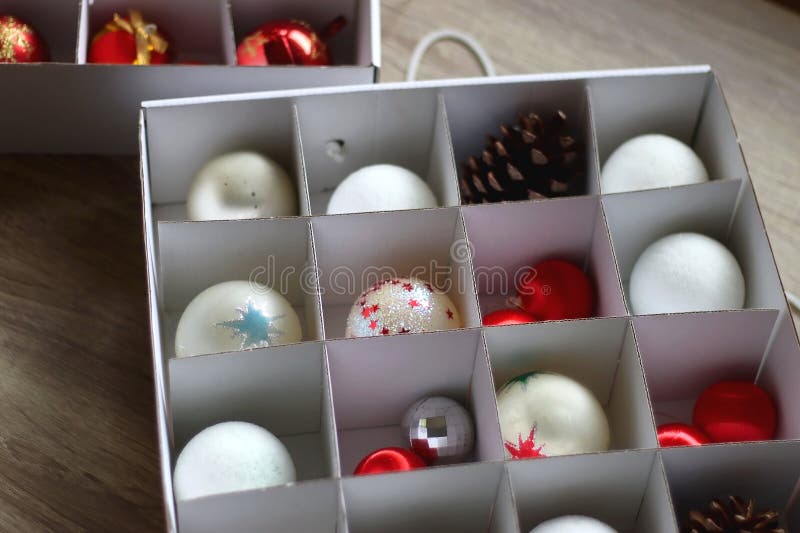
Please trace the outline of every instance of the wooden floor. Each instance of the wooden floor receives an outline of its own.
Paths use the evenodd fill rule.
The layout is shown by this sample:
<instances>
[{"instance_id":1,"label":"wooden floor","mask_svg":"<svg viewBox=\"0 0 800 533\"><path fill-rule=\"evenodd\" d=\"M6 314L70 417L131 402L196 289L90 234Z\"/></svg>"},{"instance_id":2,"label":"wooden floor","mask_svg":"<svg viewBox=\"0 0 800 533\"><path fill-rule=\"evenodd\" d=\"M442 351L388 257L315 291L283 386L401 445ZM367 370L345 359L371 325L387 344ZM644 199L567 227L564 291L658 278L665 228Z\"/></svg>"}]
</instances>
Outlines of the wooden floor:
<instances>
[{"instance_id":1,"label":"wooden floor","mask_svg":"<svg viewBox=\"0 0 800 533\"><path fill-rule=\"evenodd\" d=\"M157 466L152 381L147 328L137 162L134 158L0 156L0 458L0 531L157 531L164 528ZM800 15L760 0L535 0L396 0L383 2L383 81L401 80L413 45L427 32L444 27L459 28L477 37L489 51L500 74L625 67L710 63L721 77L759 197L783 279L789 289L800 292L800 140ZM421 78L464 76L479 73L470 56L453 45L443 44L433 50L421 71Z\"/></svg>"}]
</instances>

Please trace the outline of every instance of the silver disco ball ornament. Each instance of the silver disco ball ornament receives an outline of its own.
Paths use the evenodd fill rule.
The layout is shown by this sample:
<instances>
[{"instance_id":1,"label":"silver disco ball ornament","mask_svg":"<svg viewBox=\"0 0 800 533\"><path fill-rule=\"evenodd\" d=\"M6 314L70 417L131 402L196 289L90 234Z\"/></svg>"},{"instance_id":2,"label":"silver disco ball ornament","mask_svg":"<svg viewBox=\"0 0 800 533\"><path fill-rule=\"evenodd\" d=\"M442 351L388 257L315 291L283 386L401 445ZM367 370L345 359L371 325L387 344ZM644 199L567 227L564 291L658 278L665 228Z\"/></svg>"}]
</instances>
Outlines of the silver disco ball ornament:
<instances>
[{"instance_id":1,"label":"silver disco ball ornament","mask_svg":"<svg viewBox=\"0 0 800 533\"><path fill-rule=\"evenodd\" d=\"M434 396L425 398L413 404L406 412L402 424L412 450L429 463L452 463L468 460L474 445L474 426L470 413L457 402L447 397Z\"/></svg>"}]
</instances>

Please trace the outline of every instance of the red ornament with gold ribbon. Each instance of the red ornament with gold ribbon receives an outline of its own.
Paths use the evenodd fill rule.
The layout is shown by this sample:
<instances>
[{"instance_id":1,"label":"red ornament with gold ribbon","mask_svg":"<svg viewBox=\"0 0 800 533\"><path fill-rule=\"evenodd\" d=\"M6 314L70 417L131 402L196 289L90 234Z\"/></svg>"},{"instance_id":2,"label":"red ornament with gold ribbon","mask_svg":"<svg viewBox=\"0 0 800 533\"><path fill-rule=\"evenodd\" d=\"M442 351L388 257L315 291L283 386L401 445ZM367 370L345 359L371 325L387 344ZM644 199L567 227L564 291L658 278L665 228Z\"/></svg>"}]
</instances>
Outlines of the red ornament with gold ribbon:
<instances>
[{"instance_id":1,"label":"red ornament with gold ribbon","mask_svg":"<svg viewBox=\"0 0 800 533\"><path fill-rule=\"evenodd\" d=\"M13 15L0 15L0 63L28 63L49 61L49 55L46 44L33 27Z\"/></svg>"},{"instance_id":2,"label":"red ornament with gold ribbon","mask_svg":"<svg viewBox=\"0 0 800 533\"><path fill-rule=\"evenodd\" d=\"M115 64L151 65L165 64L171 62L171 53L169 39L164 31L155 24L144 19L140 11L130 9L127 18L117 14L93 38L88 55L88 61L92 63Z\"/></svg>"},{"instance_id":3,"label":"red ornament with gold ribbon","mask_svg":"<svg viewBox=\"0 0 800 533\"><path fill-rule=\"evenodd\" d=\"M341 30L346 24L345 17L339 17L317 34L308 23L298 20L280 20L268 22L244 38L237 49L237 61L239 65L246 66L287 65L316 66L326 66L332 64L326 41Z\"/></svg>"}]
</instances>

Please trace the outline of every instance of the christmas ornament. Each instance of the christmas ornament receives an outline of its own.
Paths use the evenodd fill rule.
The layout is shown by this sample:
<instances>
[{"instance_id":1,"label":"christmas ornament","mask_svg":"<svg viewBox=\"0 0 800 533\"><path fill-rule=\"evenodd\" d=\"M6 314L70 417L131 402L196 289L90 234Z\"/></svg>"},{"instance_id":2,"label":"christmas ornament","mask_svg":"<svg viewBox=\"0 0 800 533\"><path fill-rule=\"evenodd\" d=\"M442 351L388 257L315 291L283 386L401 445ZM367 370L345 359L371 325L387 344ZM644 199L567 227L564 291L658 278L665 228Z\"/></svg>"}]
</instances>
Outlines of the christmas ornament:
<instances>
[{"instance_id":1,"label":"christmas ornament","mask_svg":"<svg viewBox=\"0 0 800 533\"><path fill-rule=\"evenodd\" d=\"M471 416L459 403L449 398L438 396L433 396L418 401L408 409L402 421L403 430L408 437L411 450L428 463L452 463L466 460L472 452L474 441L474 428Z\"/></svg>"},{"instance_id":2,"label":"christmas ornament","mask_svg":"<svg viewBox=\"0 0 800 533\"><path fill-rule=\"evenodd\" d=\"M689 514L688 525L683 530L692 533L787 533L785 529L779 525L780 513L773 510L756 511L754 499L750 497L747 501L735 496L728 496L727 503L716 499L711 501L703 511L692 510Z\"/></svg>"},{"instance_id":3,"label":"christmas ornament","mask_svg":"<svg viewBox=\"0 0 800 533\"><path fill-rule=\"evenodd\" d=\"M594 312L594 292L591 281L581 269L569 262L561 260L552 259L538 263L528 272L522 281L518 290L519 305L523 310L532 315L538 320L557 320L586 318L592 316Z\"/></svg>"},{"instance_id":4,"label":"christmas ornament","mask_svg":"<svg viewBox=\"0 0 800 533\"><path fill-rule=\"evenodd\" d=\"M709 178L702 161L690 147L678 140L668 136L659 134L648 134L632 138L621 145L609 156L603 167L601 177L601 189L605 194L646 189L677 186L706 182Z\"/></svg>"},{"instance_id":5,"label":"christmas ornament","mask_svg":"<svg viewBox=\"0 0 800 533\"><path fill-rule=\"evenodd\" d=\"M289 302L282 295L268 287L247 281L229 281L212 286L197 295L189 304L183 313L178 324L175 339L175 349L177 357L245 350L298 342L302 340L302 334L300 320Z\"/></svg>"},{"instance_id":6,"label":"christmas ornament","mask_svg":"<svg viewBox=\"0 0 800 533\"><path fill-rule=\"evenodd\" d=\"M361 475L378 474L403 471L408 471L425 467L426 463L421 458L411 451L397 447L387 447L372 452L361 460L354 471L354 475Z\"/></svg>"},{"instance_id":7,"label":"christmas ornament","mask_svg":"<svg viewBox=\"0 0 800 533\"><path fill-rule=\"evenodd\" d=\"M43 62L49 60L49 54L46 44L33 27L12 15L0 15L0 63L24 63Z\"/></svg>"},{"instance_id":8,"label":"christmas ornament","mask_svg":"<svg viewBox=\"0 0 800 533\"><path fill-rule=\"evenodd\" d=\"M402 167L386 164L378 164L364 167L350 174L335 190L328 205L327 214L334 214L430 208L437 207L437 200L430 188L418 175Z\"/></svg>"},{"instance_id":9,"label":"christmas ornament","mask_svg":"<svg viewBox=\"0 0 800 533\"><path fill-rule=\"evenodd\" d=\"M531 530L530 533L617 533L617 531L600 521L590 517L578 515L567 515L545 521Z\"/></svg>"},{"instance_id":10,"label":"christmas ornament","mask_svg":"<svg viewBox=\"0 0 800 533\"><path fill-rule=\"evenodd\" d=\"M331 64L330 54L325 43L346 25L346 18L338 17L317 35L308 23L298 20L280 20L268 22L244 38L237 49L237 61L240 66L288 65L323 66Z\"/></svg>"},{"instance_id":11,"label":"christmas ornament","mask_svg":"<svg viewBox=\"0 0 800 533\"><path fill-rule=\"evenodd\" d=\"M514 309L505 309L501 310L495 311L484 316L482 322L484 326L497 326L504 325L523 324L537 321L536 317L523 311Z\"/></svg>"},{"instance_id":12,"label":"christmas ornament","mask_svg":"<svg viewBox=\"0 0 800 533\"><path fill-rule=\"evenodd\" d=\"M153 22L145 20L141 12L130 8L127 17L115 13L112 20L107 23L94 37L89 48L88 59L89 63L118 64L149 65L165 64L170 62L171 50L169 39L165 32Z\"/></svg>"},{"instance_id":13,"label":"christmas ornament","mask_svg":"<svg viewBox=\"0 0 800 533\"><path fill-rule=\"evenodd\" d=\"M459 181L464 204L484 203L564 196L581 193L585 172L584 165L583 148L574 138L565 134L566 114L560 110L555 112L549 121L542 121L537 114L519 115L518 126L501 125L502 139L488 136L488 144L479 157L469 157Z\"/></svg>"},{"instance_id":14,"label":"christmas ornament","mask_svg":"<svg viewBox=\"0 0 800 533\"><path fill-rule=\"evenodd\" d=\"M774 438L777 426L777 411L773 400L765 390L751 382L743 381L725 381L714 384L702 393L695 404L692 423L708 435L711 440L716 443L770 440Z\"/></svg>"},{"instance_id":15,"label":"christmas ornament","mask_svg":"<svg viewBox=\"0 0 800 533\"><path fill-rule=\"evenodd\" d=\"M708 436L696 427L680 423L670 423L661 425L657 429L658 442L661 447L690 446L697 446L712 443Z\"/></svg>"},{"instance_id":16,"label":"christmas ornament","mask_svg":"<svg viewBox=\"0 0 800 533\"><path fill-rule=\"evenodd\" d=\"M634 265L630 279L630 303L635 314L676 313L683 312L742 309L745 303L745 280L737 260L725 246L710 237L696 233L677 233L662 238L652 244L643 252Z\"/></svg>"},{"instance_id":17,"label":"christmas ornament","mask_svg":"<svg viewBox=\"0 0 800 533\"><path fill-rule=\"evenodd\" d=\"M353 305L347 320L345 336L351 338L422 332L462 328L462 323L458 310L448 296L428 283L415 278L393 278L378 282L362 293Z\"/></svg>"},{"instance_id":18,"label":"christmas ornament","mask_svg":"<svg viewBox=\"0 0 800 533\"><path fill-rule=\"evenodd\" d=\"M263 488L295 482L295 468L288 451L278 438L262 427L246 422L223 422L205 429L192 438L180 453L176 463L173 480L176 500L187 500L211 495Z\"/></svg>"},{"instance_id":19,"label":"christmas ornament","mask_svg":"<svg viewBox=\"0 0 800 533\"><path fill-rule=\"evenodd\" d=\"M610 444L610 434L609 425L603 408L589 389L572 379L559 374L547 372L530 372L511 379L497 391L497 406L507 459L531 458L607 451Z\"/></svg>"},{"instance_id":20,"label":"christmas ornament","mask_svg":"<svg viewBox=\"0 0 800 533\"><path fill-rule=\"evenodd\" d=\"M281 216L294 216L298 214L297 198L292 181L284 170L272 160L258 153L243 151L223 154L207 162L196 175L188 193L187 202L187 215L190 220L240 219L263 218Z\"/></svg>"}]
</instances>

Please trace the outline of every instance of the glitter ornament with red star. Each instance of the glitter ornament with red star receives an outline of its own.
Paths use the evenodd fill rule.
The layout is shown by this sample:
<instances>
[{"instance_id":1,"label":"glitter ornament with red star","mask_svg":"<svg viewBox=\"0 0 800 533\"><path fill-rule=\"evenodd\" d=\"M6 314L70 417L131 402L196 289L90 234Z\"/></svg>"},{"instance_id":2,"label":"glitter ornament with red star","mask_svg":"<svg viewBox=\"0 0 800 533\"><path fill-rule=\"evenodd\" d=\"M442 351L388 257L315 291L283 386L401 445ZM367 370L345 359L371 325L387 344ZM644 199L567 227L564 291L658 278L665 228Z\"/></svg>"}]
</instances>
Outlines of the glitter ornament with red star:
<instances>
[{"instance_id":1,"label":"glitter ornament with red star","mask_svg":"<svg viewBox=\"0 0 800 533\"><path fill-rule=\"evenodd\" d=\"M394 278L377 282L359 296L351 309L347 321L345 336L349 338L425 332L461 328L462 322L458 310L449 297L428 283L414 278Z\"/></svg>"},{"instance_id":2,"label":"glitter ornament with red star","mask_svg":"<svg viewBox=\"0 0 800 533\"><path fill-rule=\"evenodd\" d=\"M590 390L573 379L552 372L531 372L513 378L502 386L497 392L497 405L506 459L520 459L598 452L608 450L610 443L610 431L608 421L603 408Z\"/></svg>"},{"instance_id":3,"label":"glitter ornament with red star","mask_svg":"<svg viewBox=\"0 0 800 533\"><path fill-rule=\"evenodd\" d=\"M163 29L151 21L145 20L141 12L131 9L126 17L115 13L112 20L96 33L91 43L88 53L88 59L89 63L112 64L153 65L170 63L172 52L169 39Z\"/></svg>"},{"instance_id":4,"label":"glitter ornament with red star","mask_svg":"<svg viewBox=\"0 0 800 533\"><path fill-rule=\"evenodd\" d=\"M291 65L312 66L326 66L331 64L330 54L325 41L329 39L346 25L346 18L339 17L318 33L306 22L298 20L279 20L267 22L243 39L237 49L237 64L243 66Z\"/></svg>"},{"instance_id":5,"label":"glitter ornament with red star","mask_svg":"<svg viewBox=\"0 0 800 533\"><path fill-rule=\"evenodd\" d=\"M0 15L0 63L28 63L49 61L49 54L46 45L33 27L13 15Z\"/></svg>"},{"instance_id":6,"label":"glitter ornament with red star","mask_svg":"<svg viewBox=\"0 0 800 533\"><path fill-rule=\"evenodd\" d=\"M417 401L407 411L402 422L402 426L412 450L430 464L444 464L465 461L471 453L474 445L474 427L470 413L456 401L443 396L432 396Z\"/></svg>"}]
</instances>

